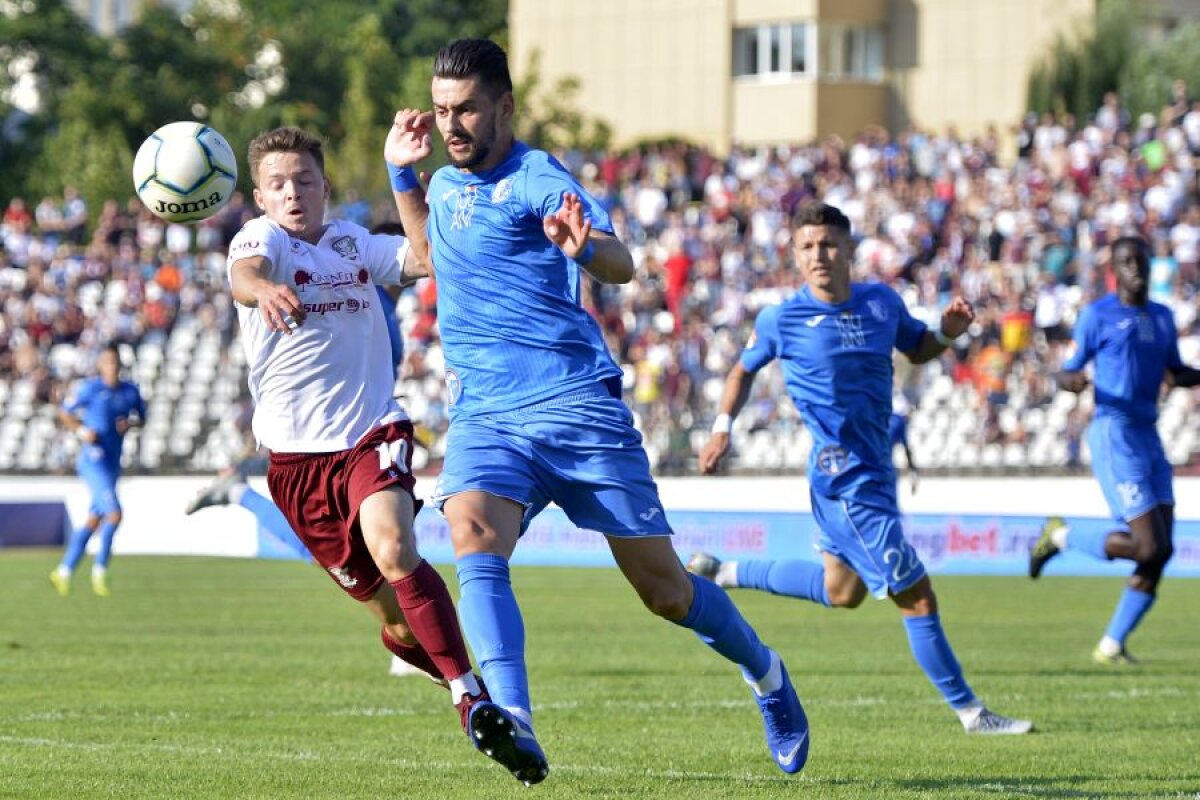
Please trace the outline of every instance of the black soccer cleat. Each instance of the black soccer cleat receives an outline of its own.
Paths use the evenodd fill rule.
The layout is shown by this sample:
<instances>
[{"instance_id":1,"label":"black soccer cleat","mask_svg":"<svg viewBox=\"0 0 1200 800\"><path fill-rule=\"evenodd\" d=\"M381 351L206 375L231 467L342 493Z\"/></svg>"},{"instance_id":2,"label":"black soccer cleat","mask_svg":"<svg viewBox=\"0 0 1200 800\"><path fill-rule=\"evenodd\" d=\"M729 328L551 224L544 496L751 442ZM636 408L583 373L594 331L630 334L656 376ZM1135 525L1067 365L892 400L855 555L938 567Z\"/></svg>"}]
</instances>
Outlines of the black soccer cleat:
<instances>
[{"instance_id":1,"label":"black soccer cleat","mask_svg":"<svg viewBox=\"0 0 1200 800\"><path fill-rule=\"evenodd\" d=\"M531 729L503 708L489 701L475 702L469 712L468 733L474 746L486 755L509 770L512 775L528 787L541 782L549 775L549 764Z\"/></svg>"}]
</instances>

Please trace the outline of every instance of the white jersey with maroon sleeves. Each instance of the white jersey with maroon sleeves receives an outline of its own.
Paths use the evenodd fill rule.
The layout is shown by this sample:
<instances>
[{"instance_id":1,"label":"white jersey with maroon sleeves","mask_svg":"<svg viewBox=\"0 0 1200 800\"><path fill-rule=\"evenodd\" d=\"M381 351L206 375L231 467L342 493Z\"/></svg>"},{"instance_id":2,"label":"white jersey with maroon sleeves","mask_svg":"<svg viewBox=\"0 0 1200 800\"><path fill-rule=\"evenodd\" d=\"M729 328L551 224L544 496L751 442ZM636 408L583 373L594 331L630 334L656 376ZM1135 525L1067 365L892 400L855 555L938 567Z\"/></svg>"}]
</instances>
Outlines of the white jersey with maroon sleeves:
<instances>
[{"instance_id":1,"label":"white jersey with maroon sleeves","mask_svg":"<svg viewBox=\"0 0 1200 800\"><path fill-rule=\"evenodd\" d=\"M333 452L351 448L375 426L408 418L394 398L394 379L388 331L374 284L400 283L403 262L410 246L403 237L371 234L360 226L342 220L330 223L317 245L294 238L265 216L249 221L230 243L228 269L238 260L261 255L269 261L264 278L293 287L306 313L305 321L288 335L269 330L258 309L236 305L249 369L249 386L255 405L252 426L256 439L275 452Z\"/></svg>"}]
</instances>

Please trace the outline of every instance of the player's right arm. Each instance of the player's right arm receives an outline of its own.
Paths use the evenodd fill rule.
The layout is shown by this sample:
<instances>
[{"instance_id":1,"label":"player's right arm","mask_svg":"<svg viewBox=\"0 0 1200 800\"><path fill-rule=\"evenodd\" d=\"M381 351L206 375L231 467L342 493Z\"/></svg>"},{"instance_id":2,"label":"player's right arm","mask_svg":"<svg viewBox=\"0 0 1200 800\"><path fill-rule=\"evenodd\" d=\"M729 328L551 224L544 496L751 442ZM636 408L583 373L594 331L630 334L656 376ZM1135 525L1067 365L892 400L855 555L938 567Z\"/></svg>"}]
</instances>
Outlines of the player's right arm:
<instances>
[{"instance_id":1,"label":"player's right arm","mask_svg":"<svg viewBox=\"0 0 1200 800\"><path fill-rule=\"evenodd\" d=\"M230 278L233 298L238 303L249 308L257 308L268 330L290 335L292 331L303 323L305 316L304 308L292 287L272 281L266 277L272 270L271 261L264 256L254 255L235 261L230 268Z\"/></svg>"},{"instance_id":2,"label":"player's right arm","mask_svg":"<svg viewBox=\"0 0 1200 800\"><path fill-rule=\"evenodd\" d=\"M777 357L779 351L778 320L779 306L774 306L763 310L755 321L755 329L742 354L727 376L718 408L718 414L713 424L710 438L701 450L699 457L699 467L703 475L714 473L730 447L732 422L748 400L755 376L758 370Z\"/></svg>"},{"instance_id":3,"label":"player's right arm","mask_svg":"<svg viewBox=\"0 0 1200 800\"><path fill-rule=\"evenodd\" d=\"M1061 371L1057 373L1056 380L1059 387L1067 391L1078 393L1086 389L1090 381L1083 369L1094 354L1095 313L1092 306L1088 306L1081 312L1073 333L1073 352L1062 365Z\"/></svg>"},{"instance_id":4,"label":"player's right arm","mask_svg":"<svg viewBox=\"0 0 1200 800\"><path fill-rule=\"evenodd\" d=\"M429 212L424 190L413 169L414 165L432 153L431 135L433 124L433 112L423 112L417 109L408 108L397 111L385 142L385 161L389 164L394 199L409 246L402 268L402 281L406 285L434 273L427 236L427 223Z\"/></svg>"},{"instance_id":5,"label":"player's right arm","mask_svg":"<svg viewBox=\"0 0 1200 800\"><path fill-rule=\"evenodd\" d=\"M732 422L748 400L756 373L748 371L739 360L727 376L718 409L718 414L714 422L709 440L704 445L699 455L699 467L702 474L711 474L716 471L721 461L730 448Z\"/></svg>"},{"instance_id":6,"label":"player's right arm","mask_svg":"<svg viewBox=\"0 0 1200 800\"><path fill-rule=\"evenodd\" d=\"M78 414L78 410L86 404L92 388L92 382L86 382L79 387L66 401L59 409L58 416L60 422L66 430L79 438L83 442L89 444L96 442L96 433L84 425Z\"/></svg>"}]
</instances>

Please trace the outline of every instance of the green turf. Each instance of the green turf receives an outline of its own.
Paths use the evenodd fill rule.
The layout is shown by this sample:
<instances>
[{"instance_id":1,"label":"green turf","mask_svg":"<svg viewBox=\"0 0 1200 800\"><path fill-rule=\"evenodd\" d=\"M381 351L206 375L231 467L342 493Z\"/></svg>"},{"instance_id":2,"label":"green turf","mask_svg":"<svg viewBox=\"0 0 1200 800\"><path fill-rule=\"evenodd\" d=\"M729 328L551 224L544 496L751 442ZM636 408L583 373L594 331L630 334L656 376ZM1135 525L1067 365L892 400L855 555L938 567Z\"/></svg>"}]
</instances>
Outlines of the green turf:
<instances>
[{"instance_id":1,"label":"green turf","mask_svg":"<svg viewBox=\"0 0 1200 800\"><path fill-rule=\"evenodd\" d=\"M1197 797L1200 789L1200 581L1171 581L1133 646L1144 665L1117 671L1092 665L1088 656L1120 589L1113 579L938 578L936 582L950 636L977 692L998 711L1035 718L1039 732L1025 738L967 738L912 662L895 609L876 602L850 613L744 591L733 595L763 636L788 660L814 727L810 762L800 777L784 777L769 760L752 700L737 673L683 630L654 619L640 607L615 570L515 569L515 581L525 612L538 731L553 766L548 782L527 790L468 745L444 691L419 678L391 678L373 621L314 568L296 563L190 558L123 557L114 561L112 598L92 597L83 571L70 598L56 596L46 578L57 554L46 551L0 551L0 798L486 798L490 797L617 798Z\"/></svg>"}]
</instances>

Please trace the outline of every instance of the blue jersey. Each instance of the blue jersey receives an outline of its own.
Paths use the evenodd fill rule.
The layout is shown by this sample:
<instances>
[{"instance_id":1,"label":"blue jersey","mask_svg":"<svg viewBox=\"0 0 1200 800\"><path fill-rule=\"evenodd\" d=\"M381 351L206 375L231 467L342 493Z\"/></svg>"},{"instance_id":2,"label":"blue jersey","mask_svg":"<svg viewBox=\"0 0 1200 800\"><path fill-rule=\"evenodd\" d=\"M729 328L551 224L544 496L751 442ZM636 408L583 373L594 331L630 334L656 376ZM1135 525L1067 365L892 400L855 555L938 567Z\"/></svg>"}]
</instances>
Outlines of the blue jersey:
<instances>
[{"instance_id":1,"label":"blue jersey","mask_svg":"<svg viewBox=\"0 0 1200 800\"><path fill-rule=\"evenodd\" d=\"M1081 314L1074 331L1075 350L1063 365L1065 371L1078 371L1094 359L1095 416L1106 416L1137 423L1156 422L1158 397L1165 370L1182 368L1182 362L1178 349L1178 338L1171 311L1165 306L1152 301L1142 306L1123 305L1116 294L1109 294L1086 307Z\"/></svg>"},{"instance_id":2,"label":"blue jersey","mask_svg":"<svg viewBox=\"0 0 1200 800\"><path fill-rule=\"evenodd\" d=\"M96 434L95 448L99 448L102 464L111 470L119 470L124 433L117 431L116 422L135 413L140 419L145 419L145 406L139 391L133 383L121 380L116 387L111 387L98 377L85 380L64 404L64 410L80 418L82 425Z\"/></svg>"},{"instance_id":3,"label":"blue jersey","mask_svg":"<svg viewBox=\"0 0 1200 800\"><path fill-rule=\"evenodd\" d=\"M398 376L404 356L404 346L403 339L396 314L396 302L390 295L385 287L376 284L376 290L387 328L391 350L391 358L395 374Z\"/></svg>"},{"instance_id":4,"label":"blue jersey","mask_svg":"<svg viewBox=\"0 0 1200 800\"><path fill-rule=\"evenodd\" d=\"M893 486L895 479L888 433L892 404L893 376L892 349L907 351L917 348L927 327L910 315L898 294L883 284L852 284L848 301L832 306L813 297L808 286L783 303L764 309L756 319L754 335L741 356L742 366L752 374L774 359L780 359L787 388L814 440L808 473L813 491L828 497L855 494L855 489L872 482Z\"/></svg>"},{"instance_id":5,"label":"blue jersey","mask_svg":"<svg viewBox=\"0 0 1200 800\"><path fill-rule=\"evenodd\" d=\"M899 445L908 446L907 431L907 420L905 416L896 413L892 413L889 418L888 427L888 439L891 449Z\"/></svg>"},{"instance_id":6,"label":"blue jersey","mask_svg":"<svg viewBox=\"0 0 1200 800\"><path fill-rule=\"evenodd\" d=\"M438 324L445 354L451 416L494 413L528 406L621 375L607 349L599 326L580 304L580 268L546 237L542 220L560 209L564 192L578 194L595 231L613 232L606 212L551 155L515 141L507 158L495 168L475 175L449 166L438 169L430 183L428 232L438 292Z\"/></svg>"}]
</instances>

